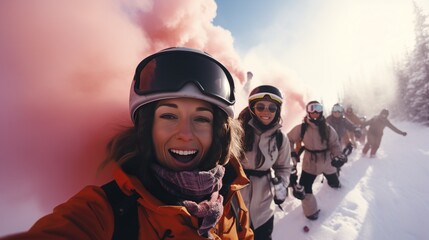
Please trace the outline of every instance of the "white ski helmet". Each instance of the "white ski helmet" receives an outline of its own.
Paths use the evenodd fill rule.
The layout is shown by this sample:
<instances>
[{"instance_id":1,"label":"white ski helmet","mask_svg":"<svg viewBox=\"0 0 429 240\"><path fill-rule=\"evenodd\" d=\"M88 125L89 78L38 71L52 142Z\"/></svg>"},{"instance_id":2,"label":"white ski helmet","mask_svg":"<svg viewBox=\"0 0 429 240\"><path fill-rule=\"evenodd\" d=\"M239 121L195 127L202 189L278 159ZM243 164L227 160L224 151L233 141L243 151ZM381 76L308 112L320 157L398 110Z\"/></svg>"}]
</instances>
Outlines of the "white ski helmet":
<instances>
[{"instance_id":1,"label":"white ski helmet","mask_svg":"<svg viewBox=\"0 0 429 240\"><path fill-rule=\"evenodd\" d=\"M335 104L334 104L331 110L331 113L337 112L341 113L341 116L343 116L344 112L344 108L341 104L337 103Z\"/></svg>"},{"instance_id":2,"label":"white ski helmet","mask_svg":"<svg viewBox=\"0 0 429 240\"><path fill-rule=\"evenodd\" d=\"M229 116L233 118L234 116L233 106L235 102L235 98L234 94L235 88L233 79L226 67L206 53L195 49L179 47L174 47L165 49L147 57L140 62L136 69L130 91L129 107L132 120L135 122L136 114L137 110L145 104L160 100L167 99L185 97L203 100L211 103L217 106L221 109Z\"/></svg>"},{"instance_id":3,"label":"white ski helmet","mask_svg":"<svg viewBox=\"0 0 429 240\"><path fill-rule=\"evenodd\" d=\"M308 118L314 120L318 120L323 119L323 105L319 102L314 100L309 102L308 102L306 106L306 110ZM310 115L310 113L312 113L315 112L319 113L319 115L317 119L312 119Z\"/></svg>"}]
</instances>

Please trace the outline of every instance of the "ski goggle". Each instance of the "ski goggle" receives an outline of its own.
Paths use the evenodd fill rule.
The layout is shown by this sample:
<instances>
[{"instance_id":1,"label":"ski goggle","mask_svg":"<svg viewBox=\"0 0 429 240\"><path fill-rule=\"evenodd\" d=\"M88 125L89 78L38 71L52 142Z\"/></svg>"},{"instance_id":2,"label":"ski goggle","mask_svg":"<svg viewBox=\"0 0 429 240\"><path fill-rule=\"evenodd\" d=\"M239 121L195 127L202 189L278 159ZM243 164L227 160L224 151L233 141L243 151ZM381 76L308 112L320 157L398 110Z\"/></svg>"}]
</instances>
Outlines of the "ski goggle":
<instances>
[{"instance_id":1,"label":"ski goggle","mask_svg":"<svg viewBox=\"0 0 429 240\"><path fill-rule=\"evenodd\" d=\"M188 83L193 83L201 90L203 94L217 99L229 105L233 105L235 102L233 78L224 66L210 57L200 53L196 53L188 51L167 51L161 52L143 60L137 67L134 77L135 82L134 87L134 92L139 95L149 95L155 93L174 92L178 91Z\"/></svg>"},{"instance_id":2,"label":"ski goggle","mask_svg":"<svg viewBox=\"0 0 429 240\"><path fill-rule=\"evenodd\" d=\"M334 105L332 109L332 112L341 112L341 114L344 110L343 107L338 105Z\"/></svg>"},{"instance_id":3,"label":"ski goggle","mask_svg":"<svg viewBox=\"0 0 429 240\"><path fill-rule=\"evenodd\" d=\"M276 95L271 93L266 92L263 92L259 93L249 96L249 102L258 99L264 99L277 101L278 103L282 104L283 100L283 99Z\"/></svg>"},{"instance_id":4,"label":"ski goggle","mask_svg":"<svg viewBox=\"0 0 429 240\"><path fill-rule=\"evenodd\" d=\"M308 113L312 113L315 112L319 113L323 112L323 106L319 103L312 103L308 105L306 110L307 110Z\"/></svg>"},{"instance_id":5,"label":"ski goggle","mask_svg":"<svg viewBox=\"0 0 429 240\"><path fill-rule=\"evenodd\" d=\"M263 112L264 110L268 109L269 112L274 113L276 112L278 108L276 104L272 103L267 106L262 103L257 103L254 108L259 112Z\"/></svg>"}]
</instances>

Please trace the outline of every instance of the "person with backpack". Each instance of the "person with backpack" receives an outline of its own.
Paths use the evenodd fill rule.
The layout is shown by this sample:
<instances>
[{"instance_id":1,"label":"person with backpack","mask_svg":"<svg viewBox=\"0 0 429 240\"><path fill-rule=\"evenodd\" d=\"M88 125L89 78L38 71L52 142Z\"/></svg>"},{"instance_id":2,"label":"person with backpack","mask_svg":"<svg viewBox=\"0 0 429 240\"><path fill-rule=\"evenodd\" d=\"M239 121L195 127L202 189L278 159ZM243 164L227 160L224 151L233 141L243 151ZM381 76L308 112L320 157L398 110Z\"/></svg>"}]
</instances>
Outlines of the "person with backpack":
<instances>
[{"instance_id":1,"label":"person with backpack","mask_svg":"<svg viewBox=\"0 0 429 240\"><path fill-rule=\"evenodd\" d=\"M379 149L383 135L384 128L387 127L396 133L397 133L406 137L407 133L400 130L391 123L388 119L389 111L383 108L379 115L375 116L369 120L364 122L362 125L364 127L369 126L367 133L367 140L362 150L362 154L365 155L370 151L370 157L373 158L375 157L378 149Z\"/></svg>"},{"instance_id":2,"label":"person with backpack","mask_svg":"<svg viewBox=\"0 0 429 240\"><path fill-rule=\"evenodd\" d=\"M350 137L348 134L347 130L353 132L354 135L358 140L361 136L361 131L360 127L355 125L344 116L344 108L341 104L337 103L332 106L331 114L326 118L326 122L334 128L338 136L341 148L346 155L351 154L354 146Z\"/></svg>"},{"instance_id":3,"label":"person with backpack","mask_svg":"<svg viewBox=\"0 0 429 240\"><path fill-rule=\"evenodd\" d=\"M26 232L6 237L2 240L23 239L196 239L253 239L253 233L250 227L247 209L239 191L249 183L238 160L241 149L240 138L242 130L237 120L233 119L234 115L233 106L235 102L233 77L223 65L205 52L189 48L169 48L153 54L142 60L137 66L133 80L129 99L130 113L133 124L114 136L107 145L107 155L104 164L112 163L117 166L114 175L114 180L103 186L88 186L64 203L56 207L52 213L41 218Z\"/></svg>"},{"instance_id":4,"label":"person with backpack","mask_svg":"<svg viewBox=\"0 0 429 240\"><path fill-rule=\"evenodd\" d=\"M287 188L291 169L290 148L288 137L281 130L281 109L283 101L283 97L279 89L270 85L260 85L252 90L249 95L248 104L241 112L238 117L244 130L243 141L244 154L240 159L246 174L250 180L250 185L242 189L241 193L243 197L250 214L251 226L254 231L254 240L267 240L272 239L272 235L274 224L274 220L275 204L279 205L285 201L287 194Z\"/></svg>"},{"instance_id":5,"label":"person with backpack","mask_svg":"<svg viewBox=\"0 0 429 240\"><path fill-rule=\"evenodd\" d=\"M354 111L354 108L350 105L346 107L346 111L344 113L345 118L347 119L355 125L360 127L361 129L361 136L360 138L356 138L354 134L354 131L348 131L347 129L347 132L353 144L355 147L358 142L362 144L362 146L365 142L366 134L366 129L361 127L362 123L365 121L366 117L367 116L363 116L359 117Z\"/></svg>"},{"instance_id":6,"label":"person with backpack","mask_svg":"<svg viewBox=\"0 0 429 240\"><path fill-rule=\"evenodd\" d=\"M340 188L341 186L336 168L341 167L347 160L346 156L342 154L337 134L333 127L326 123L323 113L323 105L316 101L310 101L306 106L306 110L307 114L302 123L297 125L290 130L287 135L289 139L291 147L294 151L291 155L298 156L299 149L295 148L296 145L304 149L304 155L302 161L302 170L299 180L299 184L304 187L305 195L302 201L302 207L304 215L311 220L317 220L319 215L320 210L317 204L317 200L313 194L312 186L317 176L323 174L327 181L329 186L333 188Z\"/></svg>"}]
</instances>

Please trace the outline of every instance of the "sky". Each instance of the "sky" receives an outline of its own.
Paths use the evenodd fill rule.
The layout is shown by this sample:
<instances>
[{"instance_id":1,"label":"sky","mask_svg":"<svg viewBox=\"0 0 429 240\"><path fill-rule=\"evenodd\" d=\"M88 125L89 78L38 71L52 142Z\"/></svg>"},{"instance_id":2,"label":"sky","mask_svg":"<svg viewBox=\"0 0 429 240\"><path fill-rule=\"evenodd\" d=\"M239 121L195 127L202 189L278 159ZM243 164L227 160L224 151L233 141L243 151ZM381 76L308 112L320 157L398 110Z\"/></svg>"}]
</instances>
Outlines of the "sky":
<instances>
[{"instance_id":1,"label":"sky","mask_svg":"<svg viewBox=\"0 0 429 240\"><path fill-rule=\"evenodd\" d=\"M369 116L380 111L394 95L394 80L388 70L391 62L413 45L411 6L408 0L376 0L272 1L268 4L257 1L131 0L56 1L48 0L5 0L0 2L0 149L1 156L0 182L5 183L0 186L0 210L3 216L0 220L0 235L26 229L39 217L50 212L54 206L65 201L84 186L90 184L101 184L111 177L109 170L99 171L98 167L103 159L105 145L112 135L131 123L128 111L129 88L135 67L142 58L156 51L173 46L182 46L203 49L225 64L236 80L237 112L247 103L246 71L255 73L249 87L259 84L273 84L283 91L285 98L283 109L283 124L285 132L303 118L305 102L316 99L323 102L328 113L331 105L341 98L344 82L354 87L360 96L354 104L360 114ZM418 1L429 13L428 1ZM368 90L368 86L377 88L378 95ZM411 144L408 149L415 149Z\"/></svg>"},{"instance_id":2,"label":"sky","mask_svg":"<svg viewBox=\"0 0 429 240\"><path fill-rule=\"evenodd\" d=\"M393 63L402 61L414 45L414 21L412 1L406 0L331 0L273 1L268 4L257 0L243 1L218 0L218 14L213 22L225 27L233 33L235 45L243 58L246 69L254 73L254 86L264 83L274 84L281 87L286 93L288 106L300 102L291 91L302 94L303 103L313 100L322 101L328 110L337 102L346 103L342 101L347 97L352 98L347 102L368 115L377 113L395 98L396 84L392 69ZM427 13L429 9L429 1L416 1ZM344 89L353 89L352 94L344 96Z\"/></svg>"}]
</instances>

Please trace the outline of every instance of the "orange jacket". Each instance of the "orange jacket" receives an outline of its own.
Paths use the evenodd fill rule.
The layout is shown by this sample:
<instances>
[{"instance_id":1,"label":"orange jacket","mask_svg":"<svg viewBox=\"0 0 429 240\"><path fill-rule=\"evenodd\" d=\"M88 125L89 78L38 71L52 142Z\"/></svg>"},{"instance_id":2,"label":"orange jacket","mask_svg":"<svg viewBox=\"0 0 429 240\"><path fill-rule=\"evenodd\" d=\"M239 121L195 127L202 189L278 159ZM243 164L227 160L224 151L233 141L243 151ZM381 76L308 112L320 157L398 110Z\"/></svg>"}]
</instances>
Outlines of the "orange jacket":
<instances>
[{"instance_id":1,"label":"orange jacket","mask_svg":"<svg viewBox=\"0 0 429 240\"><path fill-rule=\"evenodd\" d=\"M41 218L33 225L29 231L5 237L3 240L20 239L42 239L46 240L53 239L77 239L81 240L112 239L114 220L112 209L103 190L97 186L87 186L66 202L56 207L52 213ZM180 206L164 205L147 191L135 177L125 174L121 169L115 173L115 180L123 192L130 196L131 190L135 190L142 197L138 199L139 239L162 239L167 229L171 230L170 236L175 236L171 239L204 239L197 234L198 224L198 219L190 214L185 207ZM253 233L249 226L249 216L239 190L249 183L238 160L231 160L226 169L236 173L227 196L224 196L224 212L223 216L216 226L210 231L215 239L253 239ZM237 229L235 215L231 208L231 199L235 193L240 207L239 217L242 228L240 233Z\"/></svg>"}]
</instances>

